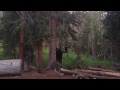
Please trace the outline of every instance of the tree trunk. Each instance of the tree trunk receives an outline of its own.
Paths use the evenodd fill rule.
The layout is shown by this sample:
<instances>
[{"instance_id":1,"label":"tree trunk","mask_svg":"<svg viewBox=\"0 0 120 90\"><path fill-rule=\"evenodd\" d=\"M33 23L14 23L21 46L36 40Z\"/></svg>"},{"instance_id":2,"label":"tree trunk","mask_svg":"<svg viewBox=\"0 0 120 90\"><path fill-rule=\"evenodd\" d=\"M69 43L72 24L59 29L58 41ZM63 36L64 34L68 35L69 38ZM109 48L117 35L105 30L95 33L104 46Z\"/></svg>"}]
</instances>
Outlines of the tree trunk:
<instances>
[{"instance_id":1,"label":"tree trunk","mask_svg":"<svg viewBox=\"0 0 120 90\"><path fill-rule=\"evenodd\" d=\"M11 75L9 76L17 75L21 75L22 71L22 60L20 59L13 59L11 60L0 60L0 76L8 75L6 76Z\"/></svg>"},{"instance_id":2,"label":"tree trunk","mask_svg":"<svg viewBox=\"0 0 120 90\"><path fill-rule=\"evenodd\" d=\"M38 41L37 44L37 72L39 73L43 73L43 59L42 46L42 39ZM37 21L39 20L40 22L40 16L38 11L36 11L36 13L37 19L36 17ZM41 27L39 22L37 23L38 25L37 26L38 32L41 32Z\"/></svg>"},{"instance_id":3,"label":"tree trunk","mask_svg":"<svg viewBox=\"0 0 120 90\"><path fill-rule=\"evenodd\" d=\"M24 18L24 11L20 11L21 17L21 24L22 22L20 33L20 41L19 54L19 59L23 60L22 61L22 68L24 68L24 67L23 63L24 65L23 58L23 52L24 40L24 24L23 26Z\"/></svg>"},{"instance_id":4,"label":"tree trunk","mask_svg":"<svg viewBox=\"0 0 120 90\"><path fill-rule=\"evenodd\" d=\"M55 12L53 10L51 13L51 17L49 23L50 31L52 34L51 40L49 41L51 41L49 45L49 57L48 61L49 59L48 63L48 67L46 68L51 69L56 69L57 68L56 55L56 49L57 43L56 30L55 32L56 28L57 24L56 26Z\"/></svg>"},{"instance_id":5,"label":"tree trunk","mask_svg":"<svg viewBox=\"0 0 120 90\"><path fill-rule=\"evenodd\" d=\"M42 46L42 42L39 42L38 44L38 48L37 46L38 50L37 55L38 53L37 57L38 55L37 62L37 72L39 73L43 73L43 59Z\"/></svg>"},{"instance_id":6,"label":"tree trunk","mask_svg":"<svg viewBox=\"0 0 120 90\"><path fill-rule=\"evenodd\" d=\"M24 24L23 26L24 18L24 11L19 12L21 13L21 24L22 22L20 33L20 42L19 53L19 57L22 61L23 59L23 50L24 38Z\"/></svg>"}]
</instances>

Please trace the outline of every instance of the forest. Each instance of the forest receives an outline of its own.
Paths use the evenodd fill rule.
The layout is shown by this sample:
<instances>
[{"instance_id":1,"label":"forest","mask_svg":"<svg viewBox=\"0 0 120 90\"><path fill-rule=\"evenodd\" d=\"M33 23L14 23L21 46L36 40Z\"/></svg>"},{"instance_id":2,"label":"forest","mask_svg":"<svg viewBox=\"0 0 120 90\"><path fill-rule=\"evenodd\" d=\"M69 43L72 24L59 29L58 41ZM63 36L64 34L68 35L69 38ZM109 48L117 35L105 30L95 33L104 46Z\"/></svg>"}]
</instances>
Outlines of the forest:
<instances>
[{"instance_id":1,"label":"forest","mask_svg":"<svg viewBox=\"0 0 120 90\"><path fill-rule=\"evenodd\" d=\"M120 68L120 57L119 53L120 49L120 30L119 32L120 27L119 23L120 17L120 11L0 11L0 63L1 61L10 60L16 60L20 59L22 64L21 65L22 69L20 69L24 72L28 72L28 73L32 72L33 68L35 73L43 73L48 70L52 70L56 72L61 72L71 74L71 73L76 75L76 78L80 77L81 78L95 77L96 78L117 78L112 74L104 73L105 76L100 77L95 75L99 71L93 71L92 75L85 74L87 73L91 74L89 70L85 69L88 68L92 70L100 69L101 71L105 70L109 71L114 70L119 72ZM74 72L79 68L84 68L85 70L82 74ZM111 76L112 77L107 77L107 76ZM120 78L119 74L118 77Z\"/></svg>"}]
</instances>

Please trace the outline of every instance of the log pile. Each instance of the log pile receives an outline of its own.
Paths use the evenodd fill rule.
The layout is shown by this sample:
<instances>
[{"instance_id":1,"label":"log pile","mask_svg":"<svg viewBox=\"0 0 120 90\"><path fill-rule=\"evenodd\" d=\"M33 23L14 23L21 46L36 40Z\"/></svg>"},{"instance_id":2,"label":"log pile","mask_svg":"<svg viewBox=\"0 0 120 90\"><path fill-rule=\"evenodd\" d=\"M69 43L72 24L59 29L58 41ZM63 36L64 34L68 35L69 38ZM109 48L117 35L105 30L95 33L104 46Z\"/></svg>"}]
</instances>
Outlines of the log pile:
<instances>
[{"instance_id":1,"label":"log pile","mask_svg":"<svg viewBox=\"0 0 120 90\"><path fill-rule=\"evenodd\" d=\"M87 67L89 68L85 68L77 69L69 70L61 68L60 71L62 73L70 75L75 75L75 79L120 79L120 72L112 70L107 69L103 69L99 68Z\"/></svg>"}]
</instances>

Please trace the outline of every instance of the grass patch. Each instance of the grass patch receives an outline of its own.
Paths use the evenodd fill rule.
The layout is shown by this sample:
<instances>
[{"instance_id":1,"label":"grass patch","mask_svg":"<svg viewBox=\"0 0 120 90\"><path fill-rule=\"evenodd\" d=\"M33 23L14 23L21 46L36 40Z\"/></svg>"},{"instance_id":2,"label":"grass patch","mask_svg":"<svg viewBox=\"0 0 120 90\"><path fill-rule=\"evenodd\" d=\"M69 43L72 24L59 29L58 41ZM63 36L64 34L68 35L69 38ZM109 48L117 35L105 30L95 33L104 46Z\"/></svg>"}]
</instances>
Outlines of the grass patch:
<instances>
[{"instance_id":1,"label":"grass patch","mask_svg":"<svg viewBox=\"0 0 120 90\"><path fill-rule=\"evenodd\" d=\"M74 59L75 61L76 55L76 54L70 50L68 54L66 53L63 54L62 60L63 64L62 62L62 67L67 69L71 69L75 67L73 64ZM43 48L43 60L44 68L46 68L48 63L48 60L49 48Z\"/></svg>"},{"instance_id":2,"label":"grass patch","mask_svg":"<svg viewBox=\"0 0 120 90\"><path fill-rule=\"evenodd\" d=\"M89 66L101 68L111 69L112 65L112 61L99 59L93 59L91 56L87 55L82 55L81 57L83 61L83 66L89 67L87 66Z\"/></svg>"},{"instance_id":3,"label":"grass patch","mask_svg":"<svg viewBox=\"0 0 120 90\"><path fill-rule=\"evenodd\" d=\"M74 52L70 50L69 49L68 54L66 53L63 54L62 61L62 67L68 69L72 69L76 67L76 63L75 65L76 60L76 56L75 52Z\"/></svg>"}]
</instances>

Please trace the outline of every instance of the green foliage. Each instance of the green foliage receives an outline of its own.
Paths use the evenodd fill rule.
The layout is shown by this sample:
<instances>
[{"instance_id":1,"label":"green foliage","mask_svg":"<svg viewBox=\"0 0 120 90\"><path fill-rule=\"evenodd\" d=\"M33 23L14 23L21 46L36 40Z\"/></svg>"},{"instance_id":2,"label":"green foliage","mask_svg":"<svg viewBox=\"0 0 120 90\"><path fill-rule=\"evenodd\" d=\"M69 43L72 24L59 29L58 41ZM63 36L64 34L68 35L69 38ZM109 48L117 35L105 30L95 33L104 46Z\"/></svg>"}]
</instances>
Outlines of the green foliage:
<instances>
[{"instance_id":1,"label":"green foliage","mask_svg":"<svg viewBox=\"0 0 120 90\"><path fill-rule=\"evenodd\" d=\"M0 60L10 59L14 59L12 57L8 56L4 56L3 50L2 43L0 43Z\"/></svg>"},{"instance_id":2,"label":"green foliage","mask_svg":"<svg viewBox=\"0 0 120 90\"><path fill-rule=\"evenodd\" d=\"M99 59L95 59L91 56L87 55L82 55L82 58L80 58L84 61L82 65L86 67L90 66L95 67L102 68L106 68L111 69L112 65L112 61L105 60Z\"/></svg>"},{"instance_id":3,"label":"green foliage","mask_svg":"<svg viewBox=\"0 0 120 90\"><path fill-rule=\"evenodd\" d=\"M24 35L24 45L27 45L33 48L34 48L34 47L38 41L43 41L47 39L51 36L51 33L49 32L48 23L49 19L49 15L47 11L35 11L37 12L29 11L30 12L26 11L24 12L25 16L24 15L24 20L25 21L21 22L21 19L18 14L19 14L19 12L17 13L14 11L4 11L4 15L2 19L2 21L0 27L0 32L1 36L0 39L2 40L4 52L4 55L11 56L13 56L14 53L18 53L16 52L16 48L20 47L19 46L19 42L21 26L23 25ZM33 21L34 25L30 23L31 19ZM38 13L38 16L36 16L36 13Z\"/></svg>"},{"instance_id":4,"label":"green foliage","mask_svg":"<svg viewBox=\"0 0 120 90\"><path fill-rule=\"evenodd\" d=\"M86 67L90 66L94 67L98 67L111 69L112 65L112 62L107 60L97 59L93 59L92 56L86 55L82 55L81 57L82 61L81 63L81 60L78 60L77 62L76 58L76 54L72 51L70 49L67 56L67 53L64 53L63 55L63 59L62 57L63 61L62 67L68 69L73 69L77 68L78 65L82 65ZM44 56L43 60L44 68L48 67L47 66L48 54L48 48L43 48L43 58ZM14 59L9 57L4 57L2 52L3 50L1 43L0 45L0 60L10 59ZM35 53L34 56L34 66L36 66L36 62Z\"/></svg>"},{"instance_id":5,"label":"green foliage","mask_svg":"<svg viewBox=\"0 0 120 90\"><path fill-rule=\"evenodd\" d=\"M68 52L68 57L66 52L65 54L64 52L62 60L63 61L62 66L62 68L71 69L76 68L78 64L76 59L76 55L74 51L73 53L70 49Z\"/></svg>"},{"instance_id":6,"label":"green foliage","mask_svg":"<svg viewBox=\"0 0 120 90\"><path fill-rule=\"evenodd\" d=\"M43 48L43 60L44 68L47 67L48 63L47 65L48 61L48 55L49 51L48 53L49 49L50 48Z\"/></svg>"},{"instance_id":7,"label":"green foliage","mask_svg":"<svg viewBox=\"0 0 120 90\"><path fill-rule=\"evenodd\" d=\"M13 11L7 11L9 12L5 11L4 14L4 18L3 16L1 24L3 25L3 29L2 27L0 31L1 31L2 43L2 44L4 51L3 52L5 56L14 56L15 51L16 53L16 48L18 44L19 34L19 29L20 25L19 27L20 23L19 16Z\"/></svg>"},{"instance_id":8,"label":"green foliage","mask_svg":"<svg viewBox=\"0 0 120 90\"><path fill-rule=\"evenodd\" d=\"M112 43L112 48L113 50L112 49L113 53L112 51L113 55L113 60L120 59L119 50L120 52L120 22L119 24L120 20L120 11L107 11L107 16L106 17L102 22L104 25L105 29L104 38L108 40Z\"/></svg>"},{"instance_id":9,"label":"green foliage","mask_svg":"<svg viewBox=\"0 0 120 90\"><path fill-rule=\"evenodd\" d=\"M86 55L81 55L81 61L79 58L77 61L76 56L77 56L76 53L70 50L68 52L68 56L66 52L65 54L64 52L62 60L63 61L62 66L62 68L69 69L73 69L78 68L78 65L81 65L86 67L90 66L95 67L106 68L111 69L112 65L112 62L107 60L97 59L93 59L92 56ZM47 67L48 53L48 48L43 48L43 55L44 59L43 64L44 62L44 68Z\"/></svg>"},{"instance_id":10,"label":"green foliage","mask_svg":"<svg viewBox=\"0 0 120 90\"><path fill-rule=\"evenodd\" d=\"M65 38L67 37L65 36L70 37L74 40L77 40L76 32L77 33L73 28L73 27L70 26L70 24L75 27L76 25L76 27L81 24L80 23L79 21L78 23L79 19L78 21L77 17L75 13L71 13L67 11L58 11L57 14L57 20L59 23L59 24L56 31L57 31L57 34L59 38Z\"/></svg>"}]
</instances>

